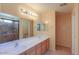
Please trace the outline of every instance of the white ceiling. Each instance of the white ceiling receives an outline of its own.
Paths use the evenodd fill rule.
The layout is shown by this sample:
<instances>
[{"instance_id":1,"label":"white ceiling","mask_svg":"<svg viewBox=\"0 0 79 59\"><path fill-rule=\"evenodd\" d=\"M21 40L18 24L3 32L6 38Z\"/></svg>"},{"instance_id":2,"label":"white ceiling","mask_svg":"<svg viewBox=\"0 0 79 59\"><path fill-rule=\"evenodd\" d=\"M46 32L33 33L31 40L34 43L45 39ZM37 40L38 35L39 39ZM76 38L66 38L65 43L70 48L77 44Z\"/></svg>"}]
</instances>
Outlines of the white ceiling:
<instances>
[{"instance_id":1,"label":"white ceiling","mask_svg":"<svg viewBox=\"0 0 79 59\"><path fill-rule=\"evenodd\" d=\"M50 10L54 10L58 12L68 12L72 11L73 5L72 3L67 3L67 5L61 6L59 5L62 3L28 3L27 5L29 6L39 13L43 13L49 11Z\"/></svg>"}]
</instances>

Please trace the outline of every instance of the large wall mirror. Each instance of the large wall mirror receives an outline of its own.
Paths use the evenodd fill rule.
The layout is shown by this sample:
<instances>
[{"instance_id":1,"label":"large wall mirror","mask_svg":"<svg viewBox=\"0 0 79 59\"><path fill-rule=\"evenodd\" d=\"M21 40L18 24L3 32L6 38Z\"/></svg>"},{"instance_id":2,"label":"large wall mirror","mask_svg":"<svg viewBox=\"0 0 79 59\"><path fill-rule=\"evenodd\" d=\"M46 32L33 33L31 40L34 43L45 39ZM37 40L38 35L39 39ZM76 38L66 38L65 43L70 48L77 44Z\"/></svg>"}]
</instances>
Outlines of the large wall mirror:
<instances>
[{"instance_id":1,"label":"large wall mirror","mask_svg":"<svg viewBox=\"0 0 79 59\"><path fill-rule=\"evenodd\" d=\"M0 43L8 42L11 41L19 39L19 18L15 16L9 14L1 13L0 14Z\"/></svg>"},{"instance_id":2,"label":"large wall mirror","mask_svg":"<svg viewBox=\"0 0 79 59\"><path fill-rule=\"evenodd\" d=\"M19 17L13 15L0 12L0 43L3 43L16 40L20 39L20 28L22 29L21 34L22 37L21 38L25 38L33 36L33 20L27 19L23 18L25 19L22 19ZM21 23L20 21L21 19Z\"/></svg>"},{"instance_id":3,"label":"large wall mirror","mask_svg":"<svg viewBox=\"0 0 79 59\"><path fill-rule=\"evenodd\" d=\"M41 22L43 21L38 20L36 23L36 30L39 31L48 31L48 24Z\"/></svg>"},{"instance_id":4,"label":"large wall mirror","mask_svg":"<svg viewBox=\"0 0 79 59\"><path fill-rule=\"evenodd\" d=\"M25 19L23 19L21 24L22 26L22 37L25 38L33 36L33 20Z\"/></svg>"}]
</instances>

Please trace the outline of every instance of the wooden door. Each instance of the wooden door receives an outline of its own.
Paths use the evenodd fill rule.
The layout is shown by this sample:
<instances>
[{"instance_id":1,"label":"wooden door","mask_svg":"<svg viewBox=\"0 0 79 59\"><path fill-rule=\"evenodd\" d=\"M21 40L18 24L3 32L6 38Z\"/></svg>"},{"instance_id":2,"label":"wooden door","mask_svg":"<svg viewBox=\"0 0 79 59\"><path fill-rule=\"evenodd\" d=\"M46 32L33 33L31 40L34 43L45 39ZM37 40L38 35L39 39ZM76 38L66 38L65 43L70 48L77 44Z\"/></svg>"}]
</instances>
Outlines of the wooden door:
<instances>
[{"instance_id":1,"label":"wooden door","mask_svg":"<svg viewBox=\"0 0 79 59\"><path fill-rule=\"evenodd\" d=\"M67 47L71 48L72 46L72 24L71 13L56 13L56 44L59 45L66 47Z\"/></svg>"}]
</instances>

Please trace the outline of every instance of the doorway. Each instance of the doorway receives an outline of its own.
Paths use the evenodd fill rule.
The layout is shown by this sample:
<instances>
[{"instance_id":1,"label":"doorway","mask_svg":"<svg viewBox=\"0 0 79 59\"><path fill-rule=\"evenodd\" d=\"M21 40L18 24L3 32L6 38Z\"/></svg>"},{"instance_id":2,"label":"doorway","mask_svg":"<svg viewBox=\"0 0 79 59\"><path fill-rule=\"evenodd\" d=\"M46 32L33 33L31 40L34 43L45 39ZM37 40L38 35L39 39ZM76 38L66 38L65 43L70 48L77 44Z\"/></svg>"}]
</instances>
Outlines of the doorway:
<instances>
[{"instance_id":1,"label":"doorway","mask_svg":"<svg viewBox=\"0 0 79 59\"><path fill-rule=\"evenodd\" d=\"M57 12L56 15L56 50L61 50L66 52L71 53L72 49L72 13L65 13Z\"/></svg>"}]
</instances>

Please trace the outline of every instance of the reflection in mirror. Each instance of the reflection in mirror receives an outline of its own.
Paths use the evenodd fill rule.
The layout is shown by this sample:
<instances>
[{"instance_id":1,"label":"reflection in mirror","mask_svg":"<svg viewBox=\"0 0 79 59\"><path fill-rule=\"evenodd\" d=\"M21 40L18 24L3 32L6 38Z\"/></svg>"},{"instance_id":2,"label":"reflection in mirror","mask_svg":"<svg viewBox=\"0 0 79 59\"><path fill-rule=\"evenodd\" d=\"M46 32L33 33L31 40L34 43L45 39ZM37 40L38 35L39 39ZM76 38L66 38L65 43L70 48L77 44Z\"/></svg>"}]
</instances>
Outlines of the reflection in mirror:
<instances>
[{"instance_id":1,"label":"reflection in mirror","mask_svg":"<svg viewBox=\"0 0 79 59\"><path fill-rule=\"evenodd\" d=\"M37 24L37 31L41 31L41 24Z\"/></svg>"},{"instance_id":2,"label":"reflection in mirror","mask_svg":"<svg viewBox=\"0 0 79 59\"><path fill-rule=\"evenodd\" d=\"M43 24L43 29L44 31L48 31L48 27L47 24Z\"/></svg>"},{"instance_id":3,"label":"reflection in mirror","mask_svg":"<svg viewBox=\"0 0 79 59\"><path fill-rule=\"evenodd\" d=\"M22 22L22 28L23 38L25 38L33 36L33 20L23 19Z\"/></svg>"},{"instance_id":4,"label":"reflection in mirror","mask_svg":"<svg viewBox=\"0 0 79 59\"><path fill-rule=\"evenodd\" d=\"M36 26L37 31L48 31L48 25L46 21L46 23L40 22L42 21L37 21Z\"/></svg>"},{"instance_id":5,"label":"reflection in mirror","mask_svg":"<svg viewBox=\"0 0 79 59\"><path fill-rule=\"evenodd\" d=\"M19 18L8 14L2 13L0 13L0 43L8 42L11 41L19 39Z\"/></svg>"},{"instance_id":6,"label":"reflection in mirror","mask_svg":"<svg viewBox=\"0 0 79 59\"><path fill-rule=\"evenodd\" d=\"M39 20L37 20L36 25L36 29L37 31L41 31L42 29L42 22Z\"/></svg>"}]
</instances>

